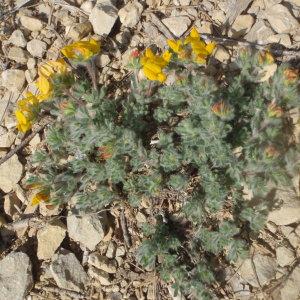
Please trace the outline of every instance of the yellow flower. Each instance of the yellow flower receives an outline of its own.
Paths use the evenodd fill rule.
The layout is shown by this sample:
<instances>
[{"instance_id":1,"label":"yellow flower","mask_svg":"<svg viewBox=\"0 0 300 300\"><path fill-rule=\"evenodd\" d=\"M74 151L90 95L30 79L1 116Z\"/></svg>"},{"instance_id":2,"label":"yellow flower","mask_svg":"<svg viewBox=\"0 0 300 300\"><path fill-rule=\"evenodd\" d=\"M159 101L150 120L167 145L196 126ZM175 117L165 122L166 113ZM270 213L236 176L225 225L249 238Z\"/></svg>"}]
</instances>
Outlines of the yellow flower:
<instances>
[{"instance_id":1,"label":"yellow flower","mask_svg":"<svg viewBox=\"0 0 300 300\"><path fill-rule=\"evenodd\" d=\"M32 206L36 205L43 201L44 202L48 202L49 200L49 193L44 192L40 192L38 193L32 198L31 203Z\"/></svg>"},{"instance_id":2,"label":"yellow flower","mask_svg":"<svg viewBox=\"0 0 300 300\"><path fill-rule=\"evenodd\" d=\"M211 55L216 45L214 42L213 42L206 44L206 42L202 40L199 33L196 29L197 28L193 28L190 33L188 37L184 40L184 45L190 44L193 53L194 59L194 61L200 64L205 64L206 62L207 56Z\"/></svg>"},{"instance_id":3,"label":"yellow flower","mask_svg":"<svg viewBox=\"0 0 300 300\"><path fill-rule=\"evenodd\" d=\"M275 60L273 56L270 52L271 51L267 51L263 52L260 52L258 58L259 63L262 64L266 63L267 64L273 64Z\"/></svg>"},{"instance_id":4,"label":"yellow flower","mask_svg":"<svg viewBox=\"0 0 300 300\"><path fill-rule=\"evenodd\" d=\"M56 61L49 61L45 63L40 66L38 71L39 75L48 78L54 75L55 74L63 74L67 72L68 70L68 66L64 60L63 59L59 59Z\"/></svg>"},{"instance_id":5,"label":"yellow flower","mask_svg":"<svg viewBox=\"0 0 300 300\"><path fill-rule=\"evenodd\" d=\"M32 126L32 122L35 117L37 110L39 101L37 97L31 93L27 93L25 98L21 99L18 103L17 105L18 109L15 111L15 115L17 120L17 124L16 126L18 130L24 133L31 129Z\"/></svg>"},{"instance_id":6,"label":"yellow flower","mask_svg":"<svg viewBox=\"0 0 300 300\"><path fill-rule=\"evenodd\" d=\"M18 123L17 124L16 126L19 131L24 133L31 129L32 125L32 124L31 120L27 118L23 112L19 110L16 110L15 113L16 118Z\"/></svg>"},{"instance_id":7,"label":"yellow flower","mask_svg":"<svg viewBox=\"0 0 300 300\"><path fill-rule=\"evenodd\" d=\"M150 80L158 81L163 82L166 80L166 76L163 72L162 70L169 62L171 58L172 54L168 51L164 52L162 56L155 55L150 48L147 48L144 54L141 58L140 62L143 67L143 71L146 77Z\"/></svg>"},{"instance_id":8,"label":"yellow flower","mask_svg":"<svg viewBox=\"0 0 300 300\"><path fill-rule=\"evenodd\" d=\"M100 42L97 41L93 39L92 39L88 41L79 41L65 47L61 49L62 54L66 57L70 59L72 59L80 61L84 61L88 60L92 57L99 53L100 49Z\"/></svg>"},{"instance_id":9,"label":"yellow flower","mask_svg":"<svg viewBox=\"0 0 300 300\"><path fill-rule=\"evenodd\" d=\"M45 77L46 76L41 75L37 80L35 84L39 90L39 95L37 96L40 101L43 101L47 99L51 96L53 89L53 85L51 81L52 80Z\"/></svg>"},{"instance_id":10,"label":"yellow flower","mask_svg":"<svg viewBox=\"0 0 300 300\"><path fill-rule=\"evenodd\" d=\"M176 41L174 40L169 40L171 39L167 40L167 43L172 50L176 53L178 54L179 53L183 50L182 49L183 44L181 40Z\"/></svg>"}]
</instances>

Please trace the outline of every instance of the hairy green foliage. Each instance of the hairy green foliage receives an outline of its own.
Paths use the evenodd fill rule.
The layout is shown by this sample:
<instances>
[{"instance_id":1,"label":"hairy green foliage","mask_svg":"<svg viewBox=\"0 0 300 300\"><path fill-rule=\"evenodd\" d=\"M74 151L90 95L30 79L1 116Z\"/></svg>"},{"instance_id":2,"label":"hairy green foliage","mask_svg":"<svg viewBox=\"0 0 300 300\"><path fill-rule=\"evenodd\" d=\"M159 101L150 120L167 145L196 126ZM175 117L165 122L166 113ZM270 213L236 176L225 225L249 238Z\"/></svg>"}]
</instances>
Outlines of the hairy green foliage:
<instances>
[{"instance_id":1,"label":"hairy green foliage","mask_svg":"<svg viewBox=\"0 0 300 300\"><path fill-rule=\"evenodd\" d=\"M299 170L299 149L292 139L293 126L289 111L300 106L297 81L288 82L284 74L285 66L280 66L271 79L261 82L264 64L259 63L257 56L242 54L238 62L240 68L235 74L226 75L221 85L199 70L195 70L183 80L168 86L154 87L152 93L148 82L132 83L132 93L127 99L115 101L107 98L105 88L93 93L85 82L75 82L69 94L60 92L48 106L53 115L58 116L55 124L48 129L45 149L35 152L33 159L36 169L30 183L39 182L50 192L50 197L54 203L73 202L81 210L99 210L113 201L127 201L133 206L137 206L142 198L154 199L160 196L163 191L185 192L186 198L180 202L180 217L184 219L185 225L173 219L172 211L161 210L162 219L158 216L156 225L148 230L147 237L137 253L140 264L157 268L164 280L174 282L174 289L189 294L195 299L207 299L212 294L211 285L215 278L210 258L219 256L230 262L245 254L247 244L241 237L250 231L257 232L263 225L276 197L276 189L292 185L291 179ZM183 234L181 229L189 226L188 234ZM251 197L244 192L250 190Z\"/></svg>"}]
</instances>

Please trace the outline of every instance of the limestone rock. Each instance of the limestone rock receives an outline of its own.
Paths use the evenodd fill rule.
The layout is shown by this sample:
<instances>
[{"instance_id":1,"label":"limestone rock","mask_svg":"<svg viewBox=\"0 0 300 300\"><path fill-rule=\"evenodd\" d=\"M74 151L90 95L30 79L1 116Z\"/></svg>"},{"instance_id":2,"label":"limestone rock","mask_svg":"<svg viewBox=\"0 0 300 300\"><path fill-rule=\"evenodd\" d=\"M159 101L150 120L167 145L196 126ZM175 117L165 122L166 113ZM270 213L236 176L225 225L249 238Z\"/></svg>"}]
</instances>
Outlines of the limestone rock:
<instances>
[{"instance_id":1,"label":"limestone rock","mask_svg":"<svg viewBox=\"0 0 300 300\"><path fill-rule=\"evenodd\" d=\"M2 189L5 193L9 193L20 180L22 176L23 171L23 167L22 165L19 161L17 155L13 155L11 158L6 161L1 165L0 166L0 189Z\"/></svg>"},{"instance_id":2,"label":"limestone rock","mask_svg":"<svg viewBox=\"0 0 300 300\"><path fill-rule=\"evenodd\" d=\"M114 258L116 253L116 243L114 241L110 241L110 242L107 248L106 253L106 257L110 258Z\"/></svg>"},{"instance_id":3,"label":"limestone rock","mask_svg":"<svg viewBox=\"0 0 300 300\"><path fill-rule=\"evenodd\" d=\"M93 27L94 32L97 34L102 35L108 35L111 31L118 17L118 11L116 7L109 1L101 1L103 2L98 2L92 10L89 19Z\"/></svg>"},{"instance_id":4,"label":"limestone rock","mask_svg":"<svg viewBox=\"0 0 300 300\"><path fill-rule=\"evenodd\" d=\"M23 15L23 16L20 17L20 21L21 25L25 27L27 29L31 31L39 31L43 28L43 24L42 21L36 18Z\"/></svg>"},{"instance_id":5,"label":"limestone rock","mask_svg":"<svg viewBox=\"0 0 300 300\"><path fill-rule=\"evenodd\" d=\"M255 287L259 287L259 283L262 286L270 282L271 279L275 277L276 271L276 263L275 259L271 258L271 257L259 254L255 254L253 258L253 262L255 267L257 276L259 280L258 284L256 277L255 272L252 267L252 263L250 258L245 260L238 272L244 280L248 282L251 285Z\"/></svg>"},{"instance_id":6,"label":"limestone rock","mask_svg":"<svg viewBox=\"0 0 300 300\"><path fill-rule=\"evenodd\" d=\"M287 198L283 203L279 209L276 209L270 212L268 217L268 221L270 221L276 224L277 225L286 225L294 223L300 221L300 202L296 199L291 198Z\"/></svg>"},{"instance_id":7,"label":"limestone rock","mask_svg":"<svg viewBox=\"0 0 300 300\"><path fill-rule=\"evenodd\" d=\"M43 259L43 260L52 258L52 257L62 242L65 237L66 233L66 229L64 224L60 221L50 224L48 224L44 227L38 230L37 235L38 246L37 251L37 255L39 259Z\"/></svg>"},{"instance_id":8,"label":"limestone rock","mask_svg":"<svg viewBox=\"0 0 300 300\"><path fill-rule=\"evenodd\" d=\"M233 37L234 38L238 38L245 35L245 34L249 32L254 23L254 17L250 15L241 15L239 16L238 16L232 25L231 30L230 28L229 36Z\"/></svg>"},{"instance_id":9,"label":"limestone rock","mask_svg":"<svg viewBox=\"0 0 300 300\"><path fill-rule=\"evenodd\" d=\"M280 293L282 300L288 299L289 300L297 300L299 299L300 287L300 266L297 266L288 277L283 288L281 289Z\"/></svg>"},{"instance_id":10,"label":"limestone rock","mask_svg":"<svg viewBox=\"0 0 300 300\"><path fill-rule=\"evenodd\" d=\"M89 34L92 30L92 26L90 22L88 21L86 22L80 23L76 23L72 25L68 28L66 26L66 30L67 34L66 36L74 40L75 41L77 41L83 38Z\"/></svg>"},{"instance_id":11,"label":"limestone rock","mask_svg":"<svg viewBox=\"0 0 300 300\"><path fill-rule=\"evenodd\" d=\"M67 223L68 231L70 238L75 241L79 242L90 250L94 250L97 244L104 238L107 228L107 217L105 213L100 216L94 215L86 215L82 216L70 215L67 218Z\"/></svg>"},{"instance_id":12,"label":"limestone rock","mask_svg":"<svg viewBox=\"0 0 300 300\"><path fill-rule=\"evenodd\" d=\"M9 90L13 92L18 92L22 91L22 89L25 83L25 73L23 70L15 69L8 69L4 71L3 71L1 75L2 86L6 87Z\"/></svg>"},{"instance_id":13,"label":"limestone rock","mask_svg":"<svg viewBox=\"0 0 300 300\"><path fill-rule=\"evenodd\" d=\"M4 210L6 214L10 216L14 221L14 215L19 212L18 211L17 208L21 209L22 203L18 198L15 193L11 193L4 196Z\"/></svg>"},{"instance_id":14,"label":"limestone rock","mask_svg":"<svg viewBox=\"0 0 300 300\"><path fill-rule=\"evenodd\" d=\"M32 39L31 41L27 43L27 49L30 54L34 57L42 58L47 49L47 44L44 42L40 40L36 39Z\"/></svg>"},{"instance_id":15,"label":"limestone rock","mask_svg":"<svg viewBox=\"0 0 300 300\"><path fill-rule=\"evenodd\" d=\"M11 146L14 142L16 138L16 137L15 133L11 130L9 131L5 128L0 126L0 148L10 148ZM1 115L0 118L1 120Z\"/></svg>"},{"instance_id":16,"label":"limestone rock","mask_svg":"<svg viewBox=\"0 0 300 300\"><path fill-rule=\"evenodd\" d=\"M170 17L162 19L162 21L166 26L175 36L179 38L180 37L186 32L189 27L191 23L191 21L188 17L184 16L180 16L176 17Z\"/></svg>"},{"instance_id":17,"label":"limestone rock","mask_svg":"<svg viewBox=\"0 0 300 300\"><path fill-rule=\"evenodd\" d=\"M274 34L273 30L271 28L266 25L265 21L261 20L258 20L252 27L245 37L246 40L250 42L256 42L260 44L265 44L267 39L269 36Z\"/></svg>"},{"instance_id":18,"label":"limestone rock","mask_svg":"<svg viewBox=\"0 0 300 300\"><path fill-rule=\"evenodd\" d=\"M84 289L85 285L88 281L88 277L83 268L79 262L74 254L66 250L62 250L61 253L53 255L55 256L50 266L50 270L54 279L56 283L59 287L64 289L71 290L79 292Z\"/></svg>"},{"instance_id":19,"label":"limestone rock","mask_svg":"<svg viewBox=\"0 0 300 300\"><path fill-rule=\"evenodd\" d=\"M214 53L214 57L218 60L223 63L227 62L230 58L230 54L228 52L225 48L226 47L224 47L220 45L218 45L217 48Z\"/></svg>"},{"instance_id":20,"label":"limestone rock","mask_svg":"<svg viewBox=\"0 0 300 300\"><path fill-rule=\"evenodd\" d=\"M226 19L229 24L232 24L241 13L246 10L246 9L252 1L253 0L230 0L226 2Z\"/></svg>"},{"instance_id":21,"label":"limestone rock","mask_svg":"<svg viewBox=\"0 0 300 300\"><path fill-rule=\"evenodd\" d=\"M294 261L295 257L295 256L292 250L287 248L283 246L282 247L278 247L276 250L276 254L278 265L282 267L288 266Z\"/></svg>"},{"instance_id":22,"label":"limestone rock","mask_svg":"<svg viewBox=\"0 0 300 300\"><path fill-rule=\"evenodd\" d=\"M24 48L25 47L26 47L27 42L22 31L18 29L14 31L13 32L10 37L8 41L12 44L18 47Z\"/></svg>"},{"instance_id":23,"label":"limestone rock","mask_svg":"<svg viewBox=\"0 0 300 300\"><path fill-rule=\"evenodd\" d=\"M213 32L213 26L211 22L198 20L195 22L195 26L200 33L207 34L212 34Z\"/></svg>"},{"instance_id":24,"label":"limestone rock","mask_svg":"<svg viewBox=\"0 0 300 300\"><path fill-rule=\"evenodd\" d=\"M290 37L288 34L278 34L267 37L267 41L269 43L276 43L281 44L286 47L290 47L292 45Z\"/></svg>"},{"instance_id":25,"label":"limestone rock","mask_svg":"<svg viewBox=\"0 0 300 300\"><path fill-rule=\"evenodd\" d=\"M90 14L94 6L94 5L93 1L88 0L88 1L83 2L81 6L80 7L82 10L88 14Z\"/></svg>"},{"instance_id":26,"label":"limestone rock","mask_svg":"<svg viewBox=\"0 0 300 300\"><path fill-rule=\"evenodd\" d=\"M108 258L99 254L99 253L94 252L89 255L88 262L91 265L99 269L111 274L116 273L117 268L116 270L117 265L115 260L111 260Z\"/></svg>"},{"instance_id":27,"label":"limestone rock","mask_svg":"<svg viewBox=\"0 0 300 300\"><path fill-rule=\"evenodd\" d=\"M97 66L97 67L102 68L106 66L106 65L110 63L110 61L111 61L109 56L105 54L100 54L102 55L98 55L95 59L95 62Z\"/></svg>"},{"instance_id":28,"label":"limestone rock","mask_svg":"<svg viewBox=\"0 0 300 300\"><path fill-rule=\"evenodd\" d=\"M29 292L33 285L32 269L32 265L30 260L26 253L19 252L13 252L8 254L4 259L0 261L0 299L15 300L24 300Z\"/></svg>"},{"instance_id":29,"label":"limestone rock","mask_svg":"<svg viewBox=\"0 0 300 300\"><path fill-rule=\"evenodd\" d=\"M7 57L12 60L16 61L18 63L22 64L26 64L29 57L29 56L28 52L19 47L11 47L8 52L8 53Z\"/></svg>"},{"instance_id":30,"label":"limestone rock","mask_svg":"<svg viewBox=\"0 0 300 300\"><path fill-rule=\"evenodd\" d=\"M143 11L143 6L138 2L132 2L134 3L128 2L124 7L119 10L118 14L120 18L121 23L125 26L131 28L135 26L139 21L142 13Z\"/></svg>"},{"instance_id":31,"label":"limestone rock","mask_svg":"<svg viewBox=\"0 0 300 300\"><path fill-rule=\"evenodd\" d=\"M26 80L28 83L29 84L33 82L36 78L38 73L37 70L38 69L29 69L31 70L26 70L25 72L25 76Z\"/></svg>"},{"instance_id":32,"label":"limestone rock","mask_svg":"<svg viewBox=\"0 0 300 300\"><path fill-rule=\"evenodd\" d=\"M266 18L274 30L278 33L287 33L299 27L299 23L298 22L292 15L288 9L288 8L280 4L276 4L276 5L271 6L266 10L265 15Z\"/></svg>"},{"instance_id":33,"label":"limestone rock","mask_svg":"<svg viewBox=\"0 0 300 300\"><path fill-rule=\"evenodd\" d=\"M97 280L102 284L100 285L106 286L111 285L111 281L108 273L105 272L96 268L91 266L88 271L88 274L93 278Z\"/></svg>"}]
</instances>

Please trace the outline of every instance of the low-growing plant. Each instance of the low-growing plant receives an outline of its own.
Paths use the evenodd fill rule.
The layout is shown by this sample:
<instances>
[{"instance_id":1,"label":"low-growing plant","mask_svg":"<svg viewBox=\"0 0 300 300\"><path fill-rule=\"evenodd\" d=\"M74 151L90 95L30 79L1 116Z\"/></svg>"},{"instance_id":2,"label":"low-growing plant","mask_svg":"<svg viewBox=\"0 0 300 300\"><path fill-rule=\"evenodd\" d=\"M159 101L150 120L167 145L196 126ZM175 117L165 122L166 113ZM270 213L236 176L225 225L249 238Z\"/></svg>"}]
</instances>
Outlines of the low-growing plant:
<instances>
[{"instance_id":1,"label":"low-growing plant","mask_svg":"<svg viewBox=\"0 0 300 300\"><path fill-rule=\"evenodd\" d=\"M72 202L81 210L96 211L116 201L125 202L137 207L143 198L152 201L166 191L185 196L177 199L179 208L173 211L162 205L156 216L156 221L148 224L144 229L145 239L137 253L137 259L143 266L156 267L163 280L174 283L175 290L189 295L193 299L209 299L214 293L212 287L217 277L217 272L226 262L230 263L245 254L250 240L262 227L274 203L276 189L284 189L292 186L292 178L299 170L299 148L294 141L291 109L299 107L298 78L296 72L283 65L277 68L272 76L265 77L273 58L269 55L255 54L249 51L243 51L237 61L235 70L224 75L221 81L207 75L205 67L197 65L206 61L214 48L214 44L207 44L193 31L186 41L168 41L171 49L162 56L156 55L149 48L140 59L135 54L133 66L137 66L139 61L147 78L156 81L138 80L138 76L132 76L131 91L126 99L114 99L107 97L107 88L103 87L98 91L92 89L90 84L71 72L64 72L52 77L51 101L40 101L38 111L47 112L56 117L56 121L47 129L44 149L36 151L32 159L35 169L28 183L41 194L33 202L46 201L57 204ZM173 83L166 85L159 84L168 80L169 70L173 71ZM86 59L80 56L81 63Z\"/></svg>"}]
</instances>

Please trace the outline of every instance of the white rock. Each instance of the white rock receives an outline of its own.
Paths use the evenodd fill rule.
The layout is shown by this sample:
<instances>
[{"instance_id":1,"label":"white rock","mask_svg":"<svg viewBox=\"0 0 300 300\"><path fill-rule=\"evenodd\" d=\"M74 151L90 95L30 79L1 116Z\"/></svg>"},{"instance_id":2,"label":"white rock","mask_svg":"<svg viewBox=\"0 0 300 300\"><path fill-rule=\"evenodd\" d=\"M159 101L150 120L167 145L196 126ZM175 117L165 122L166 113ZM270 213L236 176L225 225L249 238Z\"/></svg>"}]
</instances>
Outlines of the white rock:
<instances>
[{"instance_id":1,"label":"white rock","mask_svg":"<svg viewBox=\"0 0 300 300\"><path fill-rule=\"evenodd\" d=\"M37 235L38 246L37 251L37 257L40 259L44 260L52 258L52 257L62 242L65 237L66 233L66 227L61 221L57 221L57 222L50 224L45 225L44 227L38 230Z\"/></svg>"},{"instance_id":2,"label":"white rock","mask_svg":"<svg viewBox=\"0 0 300 300\"><path fill-rule=\"evenodd\" d=\"M280 4L276 4L276 5L271 6L266 10L265 15L266 18L271 25L274 30L278 33L287 33L299 27L299 23L298 22L292 15L288 9L284 6Z\"/></svg>"},{"instance_id":3,"label":"white rock","mask_svg":"<svg viewBox=\"0 0 300 300\"><path fill-rule=\"evenodd\" d=\"M247 12L250 14L254 14L256 15L261 11L265 9L265 5L264 0L254 0Z\"/></svg>"},{"instance_id":4,"label":"white rock","mask_svg":"<svg viewBox=\"0 0 300 300\"><path fill-rule=\"evenodd\" d=\"M282 247L278 247L276 250L276 254L277 260L278 265L282 267L288 266L294 261L295 257L294 252L290 249L287 248L283 246Z\"/></svg>"},{"instance_id":5,"label":"white rock","mask_svg":"<svg viewBox=\"0 0 300 300\"><path fill-rule=\"evenodd\" d=\"M134 3L128 2L124 7L119 10L118 14L120 18L121 23L125 26L131 28L135 26L139 21L142 13L143 11L143 6L138 2L132 2Z\"/></svg>"},{"instance_id":6,"label":"white rock","mask_svg":"<svg viewBox=\"0 0 300 300\"><path fill-rule=\"evenodd\" d=\"M20 210L22 203L14 193L12 193L4 196L4 203L3 207L6 214L10 216L14 221L15 218L14 214L18 213L18 209Z\"/></svg>"},{"instance_id":7,"label":"white rock","mask_svg":"<svg viewBox=\"0 0 300 300\"><path fill-rule=\"evenodd\" d=\"M280 292L282 300L299 300L300 286L300 267L298 266L297 266L288 277L283 288L282 288Z\"/></svg>"},{"instance_id":8,"label":"white rock","mask_svg":"<svg viewBox=\"0 0 300 300\"><path fill-rule=\"evenodd\" d=\"M43 28L43 24L42 21L36 18L23 15L23 16L20 17L20 21L21 25L25 27L27 29L31 31L39 31Z\"/></svg>"},{"instance_id":9,"label":"white rock","mask_svg":"<svg viewBox=\"0 0 300 300\"><path fill-rule=\"evenodd\" d=\"M4 117L6 112L7 112L7 108L10 101L11 101L10 96L11 96L11 92L9 91L7 91L0 100L0 119L1 121Z\"/></svg>"},{"instance_id":10,"label":"white rock","mask_svg":"<svg viewBox=\"0 0 300 300\"><path fill-rule=\"evenodd\" d=\"M70 215L67 218L67 223L68 231L70 238L75 241L79 242L90 250L94 250L97 244L104 238L107 228L107 219L106 214L102 214L101 216L91 215L80 216Z\"/></svg>"},{"instance_id":11,"label":"white rock","mask_svg":"<svg viewBox=\"0 0 300 300\"><path fill-rule=\"evenodd\" d=\"M9 90L13 92L18 92L22 91L22 89L25 83L25 73L23 70L13 69L8 69L4 71L3 71L1 75L2 86L6 87Z\"/></svg>"},{"instance_id":12,"label":"white rock","mask_svg":"<svg viewBox=\"0 0 300 300\"><path fill-rule=\"evenodd\" d=\"M110 258L114 258L116 253L116 246L115 242L111 241L108 246L106 252L106 257Z\"/></svg>"},{"instance_id":13,"label":"white rock","mask_svg":"<svg viewBox=\"0 0 300 300\"><path fill-rule=\"evenodd\" d=\"M0 127L0 148L10 148L13 143L14 142L16 137L15 133L11 130L9 131L5 128L4 127Z\"/></svg>"},{"instance_id":14,"label":"white rock","mask_svg":"<svg viewBox=\"0 0 300 300\"><path fill-rule=\"evenodd\" d=\"M267 37L267 41L269 43L276 43L281 44L286 47L290 47L292 45L290 37L288 34L278 34Z\"/></svg>"},{"instance_id":15,"label":"white rock","mask_svg":"<svg viewBox=\"0 0 300 300\"><path fill-rule=\"evenodd\" d=\"M94 5L93 1L88 0L88 1L83 2L81 6L80 7L82 10L88 14L90 14L94 6Z\"/></svg>"},{"instance_id":16,"label":"white rock","mask_svg":"<svg viewBox=\"0 0 300 300\"><path fill-rule=\"evenodd\" d=\"M254 17L250 15L239 15L235 20L230 30L229 35L230 36L234 38L238 38L244 35L249 32L254 23Z\"/></svg>"},{"instance_id":17,"label":"white rock","mask_svg":"<svg viewBox=\"0 0 300 300\"><path fill-rule=\"evenodd\" d=\"M124 256L126 252L125 251L125 247L123 246L121 246L117 248L116 253L116 257L123 257Z\"/></svg>"},{"instance_id":18,"label":"white rock","mask_svg":"<svg viewBox=\"0 0 300 300\"><path fill-rule=\"evenodd\" d=\"M225 48L226 47L224 47L220 45L218 45L216 50L215 51L213 55L216 59L223 63L227 62L230 58L230 54L228 52Z\"/></svg>"},{"instance_id":19,"label":"white rock","mask_svg":"<svg viewBox=\"0 0 300 300\"><path fill-rule=\"evenodd\" d=\"M195 26L200 33L207 34L212 34L213 32L213 26L211 22L198 20L195 22Z\"/></svg>"},{"instance_id":20,"label":"white rock","mask_svg":"<svg viewBox=\"0 0 300 300\"><path fill-rule=\"evenodd\" d=\"M292 4L299 7L297 8L300 8L300 0L288 0L285 2L290 2Z\"/></svg>"},{"instance_id":21,"label":"white rock","mask_svg":"<svg viewBox=\"0 0 300 300\"><path fill-rule=\"evenodd\" d=\"M83 290L85 286L88 282L88 277L83 268L79 262L74 254L66 250L62 250L60 254L55 254L52 262L50 266L50 270L54 279L56 283L59 287L64 289L71 290L79 292Z\"/></svg>"},{"instance_id":22,"label":"white rock","mask_svg":"<svg viewBox=\"0 0 300 300\"><path fill-rule=\"evenodd\" d=\"M1 165L0 166L0 189L2 189L5 193L9 193L20 180L22 176L23 171L23 167L22 165L19 161L17 155L13 155L11 158L6 161Z\"/></svg>"},{"instance_id":23,"label":"white rock","mask_svg":"<svg viewBox=\"0 0 300 300\"><path fill-rule=\"evenodd\" d=\"M180 37L186 32L189 27L191 23L191 21L188 17L184 16L180 16L176 17L170 17L162 19L162 21L166 26L175 36L179 38Z\"/></svg>"},{"instance_id":24,"label":"white rock","mask_svg":"<svg viewBox=\"0 0 300 300\"><path fill-rule=\"evenodd\" d=\"M96 57L95 62L97 66L97 67L102 68L106 66L106 65L110 63L111 60L109 56L105 54L101 54Z\"/></svg>"},{"instance_id":25,"label":"white rock","mask_svg":"<svg viewBox=\"0 0 300 300\"><path fill-rule=\"evenodd\" d=\"M28 52L19 47L11 47L8 52L7 57L12 60L16 61L18 63L22 64L26 64L29 57L29 56Z\"/></svg>"},{"instance_id":26,"label":"white rock","mask_svg":"<svg viewBox=\"0 0 300 300\"><path fill-rule=\"evenodd\" d=\"M35 59L31 57L30 57L27 62L27 67L28 69L32 69L35 68L36 64L36 59Z\"/></svg>"},{"instance_id":27,"label":"white rock","mask_svg":"<svg viewBox=\"0 0 300 300\"><path fill-rule=\"evenodd\" d=\"M91 266L90 268L89 266L88 274L93 278L97 280L102 284L100 285L106 286L111 285L111 281L108 273L105 272L96 268Z\"/></svg>"},{"instance_id":28,"label":"white rock","mask_svg":"<svg viewBox=\"0 0 300 300\"><path fill-rule=\"evenodd\" d=\"M38 73L37 74L37 69L28 69L30 70L26 70L25 73L25 77L28 83L29 84L33 82L36 78Z\"/></svg>"},{"instance_id":29,"label":"white rock","mask_svg":"<svg viewBox=\"0 0 300 300\"><path fill-rule=\"evenodd\" d=\"M291 198L285 201L279 209L274 210L269 213L268 220L276 224L277 225L286 225L294 223L300 221L300 203L298 200L294 200Z\"/></svg>"},{"instance_id":30,"label":"white rock","mask_svg":"<svg viewBox=\"0 0 300 300\"><path fill-rule=\"evenodd\" d=\"M92 30L92 26L90 22L88 21L86 22L80 23L76 23L70 26L71 27L66 27L66 35L67 37L72 39L75 41L77 41L87 36Z\"/></svg>"},{"instance_id":31,"label":"white rock","mask_svg":"<svg viewBox=\"0 0 300 300\"><path fill-rule=\"evenodd\" d=\"M36 39L32 39L31 41L27 43L27 49L30 54L34 57L42 58L45 53L47 49L47 44L44 42L40 40Z\"/></svg>"},{"instance_id":32,"label":"white rock","mask_svg":"<svg viewBox=\"0 0 300 300\"><path fill-rule=\"evenodd\" d=\"M223 24L226 20L226 17L224 12L223 11L215 9L208 13L210 14L212 19L219 24Z\"/></svg>"},{"instance_id":33,"label":"white rock","mask_svg":"<svg viewBox=\"0 0 300 300\"><path fill-rule=\"evenodd\" d=\"M18 47L20 47L24 48L26 46L27 42L22 31L18 29L14 31L13 32L10 37L8 41L14 45Z\"/></svg>"},{"instance_id":34,"label":"white rock","mask_svg":"<svg viewBox=\"0 0 300 300\"><path fill-rule=\"evenodd\" d=\"M252 42L256 42L260 44L265 44L267 39L269 36L274 34L273 30L269 27L266 25L265 21L261 20L259 20L252 26L251 30L248 33L244 38L248 41Z\"/></svg>"},{"instance_id":35,"label":"white rock","mask_svg":"<svg viewBox=\"0 0 300 300\"><path fill-rule=\"evenodd\" d=\"M116 270L117 265L115 260L112 260L108 258L105 256L103 256L98 253L94 252L89 255L88 262L91 265L99 269L111 274L116 273L117 268Z\"/></svg>"},{"instance_id":36,"label":"white rock","mask_svg":"<svg viewBox=\"0 0 300 300\"><path fill-rule=\"evenodd\" d=\"M136 214L136 219L138 223L146 223L147 221L146 217L143 213L139 212Z\"/></svg>"},{"instance_id":37,"label":"white rock","mask_svg":"<svg viewBox=\"0 0 300 300\"><path fill-rule=\"evenodd\" d=\"M226 15L226 19L227 23L231 24L235 21L238 16L242 14L242 12L246 10L246 9L252 1L253 0L228 0L230 1L222 2L226 4L225 5L226 9L225 8Z\"/></svg>"},{"instance_id":38,"label":"white rock","mask_svg":"<svg viewBox=\"0 0 300 300\"><path fill-rule=\"evenodd\" d=\"M10 252L4 259L0 261L0 299L11 300L24 300L29 292L33 285L32 269L32 265L30 260L28 256L24 253L20 252Z\"/></svg>"},{"instance_id":39,"label":"white rock","mask_svg":"<svg viewBox=\"0 0 300 300\"><path fill-rule=\"evenodd\" d=\"M109 1L105 1L101 2L98 2L92 10L89 19L93 27L93 29L96 34L103 35L108 35L111 31L118 17L118 11L116 7Z\"/></svg>"},{"instance_id":40,"label":"white rock","mask_svg":"<svg viewBox=\"0 0 300 300\"><path fill-rule=\"evenodd\" d=\"M244 280L248 282L251 285L255 287L259 287L259 284L262 285L262 286L270 282L271 279L275 277L276 271L276 262L273 258L259 254L255 254L253 258L253 261L256 271L255 275L255 272L252 267L252 262L250 258L245 260L238 272ZM256 277L256 274L260 282L258 283Z\"/></svg>"}]
</instances>

